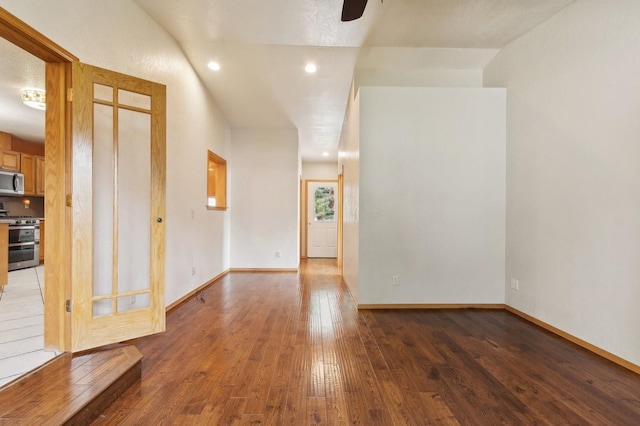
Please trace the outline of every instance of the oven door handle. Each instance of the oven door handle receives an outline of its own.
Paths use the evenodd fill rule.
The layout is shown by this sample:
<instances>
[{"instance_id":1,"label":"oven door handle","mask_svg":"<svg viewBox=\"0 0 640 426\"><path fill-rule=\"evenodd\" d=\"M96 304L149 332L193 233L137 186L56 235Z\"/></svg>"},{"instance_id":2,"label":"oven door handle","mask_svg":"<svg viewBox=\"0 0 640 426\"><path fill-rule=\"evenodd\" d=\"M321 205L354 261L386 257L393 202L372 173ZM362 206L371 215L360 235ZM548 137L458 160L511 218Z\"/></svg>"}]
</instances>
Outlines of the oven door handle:
<instances>
[{"instance_id":1,"label":"oven door handle","mask_svg":"<svg viewBox=\"0 0 640 426\"><path fill-rule=\"evenodd\" d=\"M8 229L11 230L18 230L31 229L35 230L37 228L33 225L27 225L17 226L9 225Z\"/></svg>"},{"instance_id":2,"label":"oven door handle","mask_svg":"<svg viewBox=\"0 0 640 426\"><path fill-rule=\"evenodd\" d=\"M28 242L12 243L8 244L8 247L12 247L29 246L34 245L37 243L34 241L30 241L32 242Z\"/></svg>"}]
</instances>

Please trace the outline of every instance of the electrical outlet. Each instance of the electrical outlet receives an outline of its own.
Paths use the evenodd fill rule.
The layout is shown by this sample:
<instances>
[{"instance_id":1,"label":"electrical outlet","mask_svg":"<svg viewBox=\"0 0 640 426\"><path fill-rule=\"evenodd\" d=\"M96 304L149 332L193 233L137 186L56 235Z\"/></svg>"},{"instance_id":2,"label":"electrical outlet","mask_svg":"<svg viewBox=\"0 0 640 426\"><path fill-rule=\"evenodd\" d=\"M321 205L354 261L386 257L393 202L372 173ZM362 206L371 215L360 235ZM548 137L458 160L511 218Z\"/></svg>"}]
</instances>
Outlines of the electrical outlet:
<instances>
[{"instance_id":1,"label":"electrical outlet","mask_svg":"<svg viewBox=\"0 0 640 426\"><path fill-rule=\"evenodd\" d=\"M392 278L392 285L395 286L399 286L399 277L397 275L393 275Z\"/></svg>"},{"instance_id":2,"label":"electrical outlet","mask_svg":"<svg viewBox=\"0 0 640 426\"><path fill-rule=\"evenodd\" d=\"M191 275L194 276L195 276L196 272L196 268L194 265L191 270Z\"/></svg>"},{"instance_id":3,"label":"electrical outlet","mask_svg":"<svg viewBox=\"0 0 640 426\"><path fill-rule=\"evenodd\" d=\"M513 277L510 281L510 288L514 290L519 291L519 282L517 279L513 279Z\"/></svg>"},{"instance_id":4,"label":"electrical outlet","mask_svg":"<svg viewBox=\"0 0 640 426\"><path fill-rule=\"evenodd\" d=\"M281 252L279 251L275 251L275 256L276 258L280 258L281 256Z\"/></svg>"}]
</instances>

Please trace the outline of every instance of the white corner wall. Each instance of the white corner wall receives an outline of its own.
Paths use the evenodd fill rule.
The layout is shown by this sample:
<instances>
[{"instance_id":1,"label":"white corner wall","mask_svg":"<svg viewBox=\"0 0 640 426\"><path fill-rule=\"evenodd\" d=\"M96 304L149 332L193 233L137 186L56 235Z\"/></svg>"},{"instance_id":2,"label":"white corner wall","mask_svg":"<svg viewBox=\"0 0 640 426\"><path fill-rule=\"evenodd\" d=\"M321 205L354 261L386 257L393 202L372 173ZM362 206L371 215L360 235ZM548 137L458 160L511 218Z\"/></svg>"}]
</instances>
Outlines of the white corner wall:
<instances>
[{"instance_id":1,"label":"white corner wall","mask_svg":"<svg viewBox=\"0 0 640 426\"><path fill-rule=\"evenodd\" d=\"M343 278L356 302L359 297L359 188L360 182L359 159L359 137L360 125L359 96L355 89L355 84L352 83L339 144L339 150L338 169L343 171Z\"/></svg>"},{"instance_id":2,"label":"white corner wall","mask_svg":"<svg viewBox=\"0 0 640 426\"><path fill-rule=\"evenodd\" d=\"M231 193L229 208L231 212L231 267L239 269L293 269L299 266L299 187L298 134L296 129L233 129L232 134L231 158L228 164Z\"/></svg>"},{"instance_id":3,"label":"white corner wall","mask_svg":"<svg viewBox=\"0 0 640 426\"><path fill-rule=\"evenodd\" d=\"M53 2L48 0L12 1L0 0L1 6L57 43L86 63L158 82L167 85L167 115L166 260L166 286L165 303L168 305L229 268L229 212L206 211L206 158L208 148L227 159L230 152L230 132L228 124L207 92L176 42L131 0L57 0ZM192 275L194 266L197 272Z\"/></svg>"},{"instance_id":4,"label":"white corner wall","mask_svg":"<svg viewBox=\"0 0 640 426\"><path fill-rule=\"evenodd\" d=\"M358 300L360 304L491 304L504 303L505 186L505 89L361 87L359 91L360 102L359 259L359 279ZM393 275L399 276L399 286L392 286Z\"/></svg>"},{"instance_id":5,"label":"white corner wall","mask_svg":"<svg viewBox=\"0 0 640 426\"><path fill-rule=\"evenodd\" d=\"M640 162L640 3L636 0L579 0L543 24L503 49L485 70L485 86L508 87L507 134L507 232L506 277L519 280L520 291L507 289L506 304L640 366L640 308Z\"/></svg>"}]
</instances>

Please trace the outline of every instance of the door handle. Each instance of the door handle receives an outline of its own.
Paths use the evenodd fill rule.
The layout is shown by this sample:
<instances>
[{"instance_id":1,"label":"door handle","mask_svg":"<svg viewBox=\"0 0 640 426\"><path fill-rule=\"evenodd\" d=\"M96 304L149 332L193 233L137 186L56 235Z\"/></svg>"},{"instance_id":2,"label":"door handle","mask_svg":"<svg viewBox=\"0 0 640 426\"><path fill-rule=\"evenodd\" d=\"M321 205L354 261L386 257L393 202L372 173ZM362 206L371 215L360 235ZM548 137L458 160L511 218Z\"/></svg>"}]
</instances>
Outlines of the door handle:
<instances>
[{"instance_id":1,"label":"door handle","mask_svg":"<svg viewBox=\"0 0 640 426\"><path fill-rule=\"evenodd\" d=\"M160 217L159 217L155 220L159 223L162 223L163 219Z\"/></svg>"}]
</instances>

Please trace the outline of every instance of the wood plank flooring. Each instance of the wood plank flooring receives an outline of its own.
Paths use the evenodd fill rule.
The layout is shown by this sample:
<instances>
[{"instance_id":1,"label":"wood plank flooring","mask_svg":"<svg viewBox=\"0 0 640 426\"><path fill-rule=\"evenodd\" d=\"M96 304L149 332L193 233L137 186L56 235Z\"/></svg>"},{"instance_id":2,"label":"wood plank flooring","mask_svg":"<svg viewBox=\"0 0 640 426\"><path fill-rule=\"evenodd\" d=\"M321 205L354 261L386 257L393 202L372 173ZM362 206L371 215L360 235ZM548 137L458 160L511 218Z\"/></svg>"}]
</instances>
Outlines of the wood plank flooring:
<instances>
[{"instance_id":1,"label":"wood plank flooring","mask_svg":"<svg viewBox=\"0 0 640 426\"><path fill-rule=\"evenodd\" d=\"M142 355L134 346L114 345L99 351L73 355L66 353L56 358L42 367L9 384L0 390L0 425L87 425L107 407L133 383L140 380Z\"/></svg>"},{"instance_id":2,"label":"wood plank flooring","mask_svg":"<svg viewBox=\"0 0 640 426\"><path fill-rule=\"evenodd\" d=\"M143 355L142 380L123 394L93 424L168 424L211 425L248 424L283 425L419 425L428 424L451 425L640 425L640 376L600 358L505 311L358 311L336 272L334 260L310 260L303 263L300 273L231 273L205 290L204 303L192 298L169 313L166 333L133 341Z\"/></svg>"}]
</instances>

